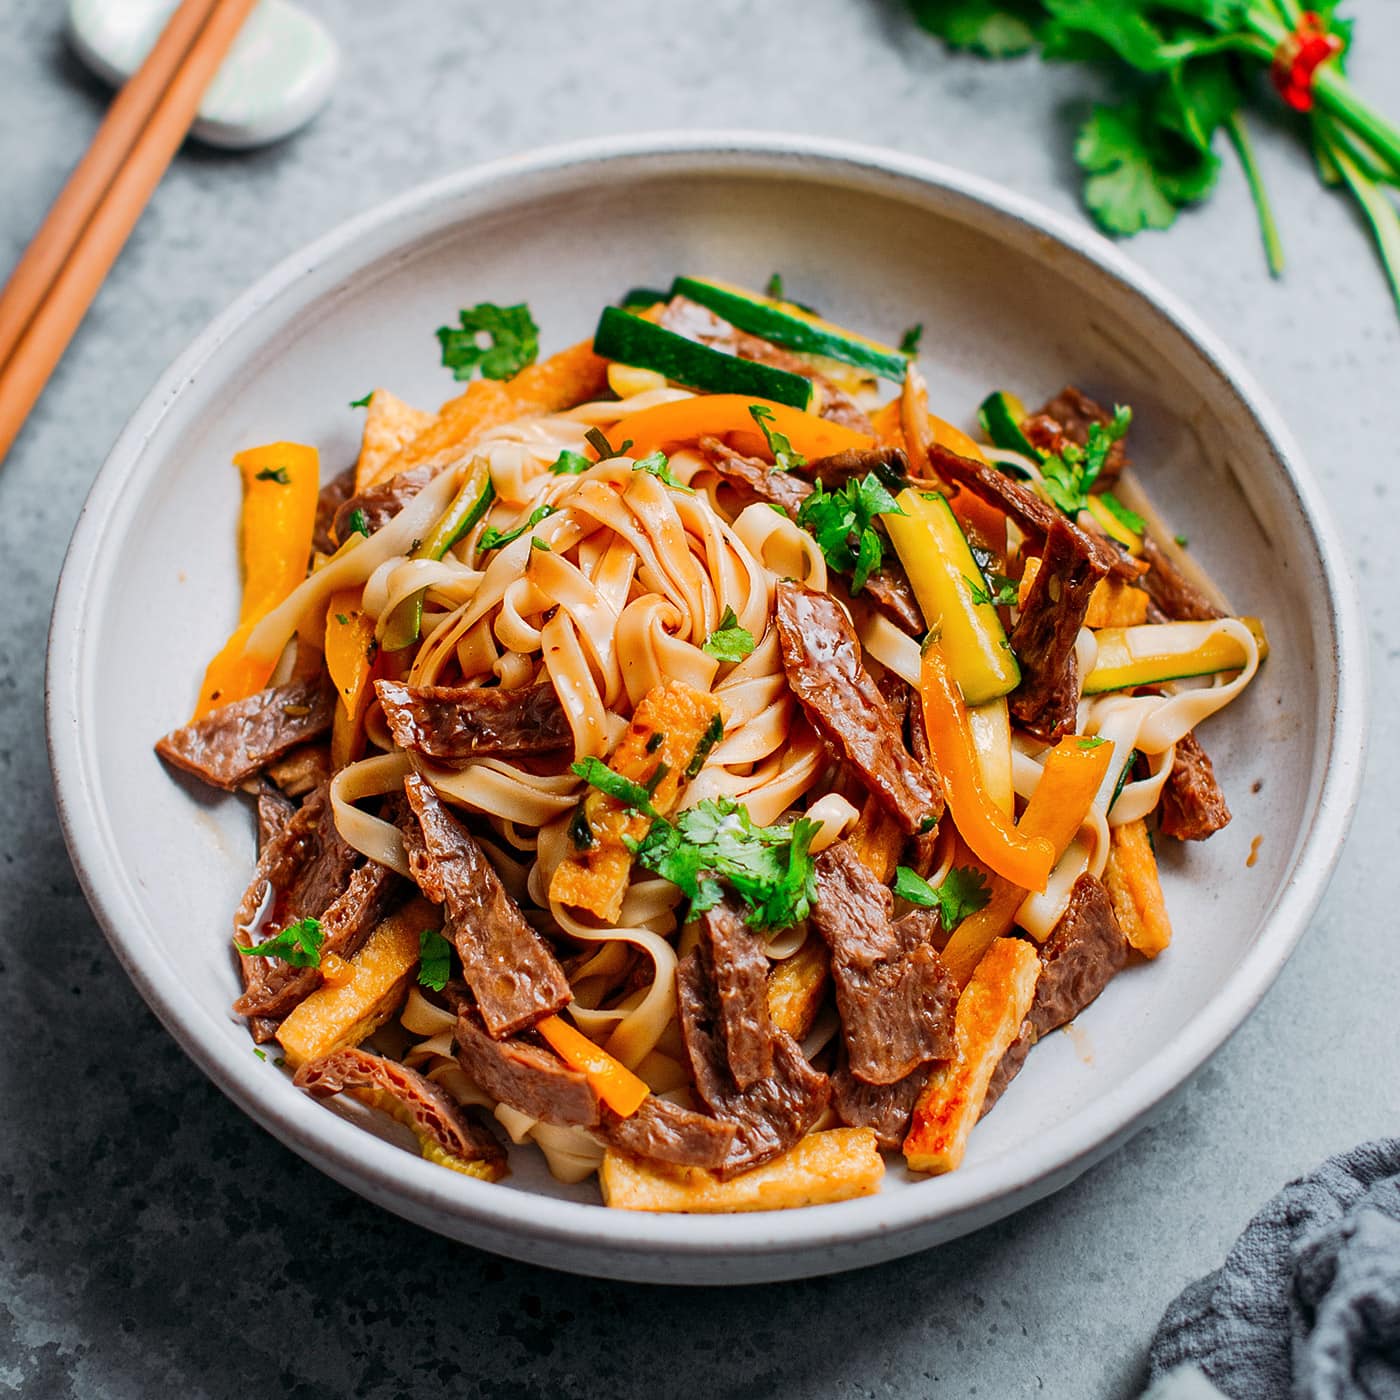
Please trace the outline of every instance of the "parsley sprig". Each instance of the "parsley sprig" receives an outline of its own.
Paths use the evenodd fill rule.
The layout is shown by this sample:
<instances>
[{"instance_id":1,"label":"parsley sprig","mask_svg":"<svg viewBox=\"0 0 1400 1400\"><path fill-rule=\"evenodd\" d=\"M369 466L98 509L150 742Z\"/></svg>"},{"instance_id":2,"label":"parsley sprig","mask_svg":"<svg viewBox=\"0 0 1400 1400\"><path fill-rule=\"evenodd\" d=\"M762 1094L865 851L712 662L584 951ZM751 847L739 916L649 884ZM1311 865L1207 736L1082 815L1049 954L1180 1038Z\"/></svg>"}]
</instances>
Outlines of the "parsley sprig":
<instances>
[{"instance_id":1,"label":"parsley sprig","mask_svg":"<svg viewBox=\"0 0 1400 1400\"><path fill-rule=\"evenodd\" d=\"M247 947L235 943L235 947L240 956L276 958L296 967L317 967L320 963L320 948L325 939L319 921L311 916L286 926L271 939L259 945Z\"/></svg>"},{"instance_id":2,"label":"parsley sprig","mask_svg":"<svg viewBox=\"0 0 1400 1400\"><path fill-rule=\"evenodd\" d=\"M1123 235L1169 227L1183 208L1207 198L1217 183L1222 162L1214 149L1221 132L1239 161L1255 207L1269 267L1276 277L1284 269L1281 242L1243 116L1249 104L1271 89L1256 79L1275 70L1276 59L1286 74L1303 32L1304 8L1293 0L909 0L918 22L953 48L972 50L992 59L1019 55L1039 46L1044 59L1117 66L1130 79L1118 105L1096 104L1077 136L1074 155L1084 174L1084 204L1107 232ZM1338 17L1339 0L1321 0L1311 6L1325 38L1341 51L1313 68L1301 91L1275 83L1282 100L1299 113L1297 129L1310 141L1323 182L1346 188L1362 208L1400 306L1400 212L1385 187L1400 183L1400 128L1365 102L1347 79L1345 58L1352 41L1352 23Z\"/></svg>"},{"instance_id":3,"label":"parsley sprig","mask_svg":"<svg viewBox=\"0 0 1400 1400\"><path fill-rule=\"evenodd\" d=\"M952 932L960 922L986 905L990 898L985 875L973 866L951 868L939 886L933 886L909 867L898 866L893 893L915 905L935 910L945 931Z\"/></svg>"},{"instance_id":4,"label":"parsley sprig","mask_svg":"<svg viewBox=\"0 0 1400 1400\"><path fill-rule=\"evenodd\" d=\"M443 365L453 371L454 378L460 381L470 380L479 370L483 377L497 380L508 379L536 360L539 352L538 328L526 304L503 306L484 302L459 312L459 327L443 326L436 331L441 347Z\"/></svg>"},{"instance_id":5,"label":"parsley sprig","mask_svg":"<svg viewBox=\"0 0 1400 1400\"><path fill-rule=\"evenodd\" d=\"M877 516L884 514L904 515L903 511L873 471L860 481L852 480L830 493L819 482L799 508L798 523L812 534L831 568L852 575L851 592L858 595L870 575L882 566L885 543L874 522Z\"/></svg>"}]
</instances>

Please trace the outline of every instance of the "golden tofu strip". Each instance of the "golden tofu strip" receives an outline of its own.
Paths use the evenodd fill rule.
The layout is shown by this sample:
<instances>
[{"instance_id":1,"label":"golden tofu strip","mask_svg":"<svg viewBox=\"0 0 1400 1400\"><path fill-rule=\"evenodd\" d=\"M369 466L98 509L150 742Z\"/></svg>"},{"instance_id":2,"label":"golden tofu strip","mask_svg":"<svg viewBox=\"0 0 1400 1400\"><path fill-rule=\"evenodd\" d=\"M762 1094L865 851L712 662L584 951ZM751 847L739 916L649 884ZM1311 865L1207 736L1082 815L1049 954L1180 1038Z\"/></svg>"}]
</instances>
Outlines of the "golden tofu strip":
<instances>
[{"instance_id":1,"label":"golden tofu strip","mask_svg":"<svg viewBox=\"0 0 1400 1400\"><path fill-rule=\"evenodd\" d=\"M640 700L628 728L607 762L614 772L650 790L653 808L664 817L676 809L683 784L722 735L723 711L717 698L672 679L654 687ZM606 923L617 922L633 864L626 842L642 840L651 825L647 815L627 811L619 801L597 790L590 790L584 799L582 813L571 826L574 846L555 871L550 883L550 899L589 911Z\"/></svg>"},{"instance_id":2,"label":"golden tofu strip","mask_svg":"<svg viewBox=\"0 0 1400 1400\"><path fill-rule=\"evenodd\" d=\"M361 451L355 467L355 490L360 493L381 479L385 470L404 448L434 421L434 415L411 406L387 390L377 388L370 397L363 428Z\"/></svg>"},{"instance_id":3,"label":"golden tofu strip","mask_svg":"<svg viewBox=\"0 0 1400 1400\"><path fill-rule=\"evenodd\" d=\"M282 1022L276 1033L292 1069L341 1049L359 1045L396 1012L406 995L419 962L421 931L441 927L441 910L417 897L377 925L359 951L338 971L335 980L325 982L302 1001Z\"/></svg>"},{"instance_id":4,"label":"golden tofu strip","mask_svg":"<svg viewBox=\"0 0 1400 1400\"><path fill-rule=\"evenodd\" d=\"M1016 1037L1032 1003L1041 968L1040 956L1032 943L1016 938L998 938L981 959L957 1002L955 1025L956 1054L935 1067L916 1105L903 1149L910 1169L941 1174L955 1169L962 1161L970 1131L979 1118L993 1072Z\"/></svg>"},{"instance_id":5,"label":"golden tofu strip","mask_svg":"<svg viewBox=\"0 0 1400 1400\"><path fill-rule=\"evenodd\" d=\"M897 820L888 813L880 802L872 796L867 799L858 819L847 838L857 856L882 884L887 884L893 879L904 844L904 833Z\"/></svg>"},{"instance_id":6,"label":"golden tofu strip","mask_svg":"<svg viewBox=\"0 0 1400 1400\"><path fill-rule=\"evenodd\" d=\"M627 1155L607 1151L598 1175L605 1204L613 1208L657 1212L722 1213L783 1209L842 1201L877 1193L885 1166L870 1128L843 1128L810 1134L778 1159L724 1182L704 1169L652 1166Z\"/></svg>"},{"instance_id":7,"label":"golden tofu strip","mask_svg":"<svg viewBox=\"0 0 1400 1400\"><path fill-rule=\"evenodd\" d=\"M1170 944L1172 931L1155 857L1144 821L1140 819L1110 828L1110 848L1103 879L1109 891L1116 917L1130 945L1145 956L1153 958Z\"/></svg>"},{"instance_id":8,"label":"golden tofu strip","mask_svg":"<svg viewBox=\"0 0 1400 1400\"><path fill-rule=\"evenodd\" d=\"M773 1024L800 1042L810 1030L824 998L829 982L830 954L824 942L816 935L810 935L798 952L774 966L767 979L767 1003Z\"/></svg>"}]
</instances>

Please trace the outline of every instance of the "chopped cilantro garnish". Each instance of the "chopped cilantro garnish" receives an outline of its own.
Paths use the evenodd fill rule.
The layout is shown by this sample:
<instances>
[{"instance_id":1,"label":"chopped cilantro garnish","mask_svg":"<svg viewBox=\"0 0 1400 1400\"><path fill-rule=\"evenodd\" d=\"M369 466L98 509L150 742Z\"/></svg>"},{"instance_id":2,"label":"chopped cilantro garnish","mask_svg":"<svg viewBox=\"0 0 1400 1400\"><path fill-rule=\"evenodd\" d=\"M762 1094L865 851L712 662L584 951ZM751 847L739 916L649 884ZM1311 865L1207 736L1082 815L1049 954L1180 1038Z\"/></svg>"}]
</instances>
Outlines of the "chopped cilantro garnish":
<instances>
[{"instance_id":1,"label":"chopped cilantro garnish","mask_svg":"<svg viewBox=\"0 0 1400 1400\"><path fill-rule=\"evenodd\" d=\"M598 758L591 756L571 764L571 770L591 786L612 797L626 808L638 811L654 818L659 816L652 804L650 789L615 772ZM659 765L658 773L663 765Z\"/></svg>"},{"instance_id":2,"label":"chopped cilantro garnish","mask_svg":"<svg viewBox=\"0 0 1400 1400\"><path fill-rule=\"evenodd\" d=\"M936 910L943 928L950 933L963 919L985 907L990 897L985 875L974 867L956 867L950 870L939 886L934 887L908 867L898 866L893 893L913 904Z\"/></svg>"},{"instance_id":3,"label":"chopped cilantro garnish","mask_svg":"<svg viewBox=\"0 0 1400 1400\"><path fill-rule=\"evenodd\" d=\"M314 967L320 964L320 947L325 939L317 918L307 917L285 927L270 940L253 947L244 947L235 943L236 949L241 956L275 957L295 967Z\"/></svg>"},{"instance_id":4,"label":"chopped cilantro garnish","mask_svg":"<svg viewBox=\"0 0 1400 1400\"><path fill-rule=\"evenodd\" d=\"M898 348L902 354L911 357L918 356L923 332L923 323L916 323L906 329L903 334Z\"/></svg>"},{"instance_id":5,"label":"chopped cilantro garnish","mask_svg":"<svg viewBox=\"0 0 1400 1400\"><path fill-rule=\"evenodd\" d=\"M255 480L264 481L274 482L281 485L290 485L290 478L285 467L265 468L256 473Z\"/></svg>"},{"instance_id":6,"label":"chopped cilantro garnish","mask_svg":"<svg viewBox=\"0 0 1400 1400\"><path fill-rule=\"evenodd\" d=\"M1081 750L1087 751L1092 750L1108 742L1107 740L1100 736L1083 736L1078 739L1077 747Z\"/></svg>"},{"instance_id":7,"label":"chopped cilantro garnish","mask_svg":"<svg viewBox=\"0 0 1400 1400\"><path fill-rule=\"evenodd\" d=\"M349 406L353 408L363 408L369 405L375 391L371 390L358 399L350 401Z\"/></svg>"},{"instance_id":8,"label":"chopped cilantro garnish","mask_svg":"<svg viewBox=\"0 0 1400 1400\"><path fill-rule=\"evenodd\" d=\"M702 645L702 650L708 655L723 662L739 662L752 653L755 647L755 640L751 632L741 626L732 607L727 607L718 627L710 634Z\"/></svg>"},{"instance_id":9,"label":"chopped cilantro garnish","mask_svg":"<svg viewBox=\"0 0 1400 1400\"><path fill-rule=\"evenodd\" d=\"M775 271L770 276L765 288L765 295L774 300L784 300L784 282L781 273Z\"/></svg>"},{"instance_id":10,"label":"chopped cilantro garnish","mask_svg":"<svg viewBox=\"0 0 1400 1400\"><path fill-rule=\"evenodd\" d=\"M980 583L969 576L963 576L975 605L1011 606L1016 604L1019 594L1019 585L1017 581L997 572L990 572Z\"/></svg>"},{"instance_id":11,"label":"chopped cilantro garnish","mask_svg":"<svg viewBox=\"0 0 1400 1400\"><path fill-rule=\"evenodd\" d=\"M349 616L344 613L336 613L335 616L338 624L343 626L349 624Z\"/></svg>"},{"instance_id":12,"label":"chopped cilantro garnish","mask_svg":"<svg viewBox=\"0 0 1400 1400\"><path fill-rule=\"evenodd\" d=\"M684 773L687 778L693 778L699 773L712 749L724 737L724 726L722 716L717 713L713 717L700 741L697 745Z\"/></svg>"},{"instance_id":13,"label":"chopped cilantro garnish","mask_svg":"<svg viewBox=\"0 0 1400 1400\"><path fill-rule=\"evenodd\" d=\"M748 907L748 923L759 928L782 928L807 917L816 894L815 869L809 846L820 824L801 817L789 826L757 827L744 806L725 798L707 799L680 815L674 824L663 819L655 820L647 836L632 848L639 864L677 885L690 898L689 918L715 906L723 896L721 881L728 882Z\"/></svg>"},{"instance_id":14,"label":"chopped cilantro garnish","mask_svg":"<svg viewBox=\"0 0 1400 1400\"><path fill-rule=\"evenodd\" d=\"M436 991L442 991L450 977L451 969L451 944L440 931L425 927L420 933L420 963L418 973L418 983Z\"/></svg>"},{"instance_id":15,"label":"chopped cilantro garnish","mask_svg":"<svg viewBox=\"0 0 1400 1400\"><path fill-rule=\"evenodd\" d=\"M360 534L367 537L370 533L367 518L363 509L357 507L350 513L349 524L351 532Z\"/></svg>"},{"instance_id":16,"label":"chopped cilantro garnish","mask_svg":"<svg viewBox=\"0 0 1400 1400\"><path fill-rule=\"evenodd\" d=\"M595 426L588 429L585 433L585 438L599 455L597 460L601 461L623 456L633 444L632 439L625 439L620 448L614 449L609 440L600 428Z\"/></svg>"},{"instance_id":17,"label":"chopped cilantro garnish","mask_svg":"<svg viewBox=\"0 0 1400 1400\"><path fill-rule=\"evenodd\" d=\"M879 514L904 514L894 498L873 472L860 481L851 480L834 492L828 492L819 482L798 510L798 522L814 536L828 563L835 571L852 574L851 593L861 592L870 573L879 568L883 560L883 541L873 522Z\"/></svg>"},{"instance_id":18,"label":"chopped cilantro garnish","mask_svg":"<svg viewBox=\"0 0 1400 1400\"><path fill-rule=\"evenodd\" d=\"M665 485L688 494L695 494L694 488L684 484L675 478L670 469L668 459L664 453L658 450L653 452L635 463L633 470L647 473L654 476Z\"/></svg>"},{"instance_id":19,"label":"chopped cilantro garnish","mask_svg":"<svg viewBox=\"0 0 1400 1400\"><path fill-rule=\"evenodd\" d=\"M1182 534L1176 534L1174 537L1175 543L1180 547L1184 549L1189 546L1189 538ZM1145 521L1138 527L1140 531L1145 528ZM1140 521L1142 517L1137 517Z\"/></svg>"},{"instance_id":20,"label":"chopped cilantro garnish","mask_svg":"<svg viewBox=\"0 0 1400 1400\"><path fill-rule=\"evenodd\" d=\"M581 474L589 469L593 464L586 456L568 449L563 449L556 460L550 466L550 471L554 474Z\"/></svg>"},{"instance_id":21,"label":"chopped cilantro garnish","mask_svg":"<svg viewBox=\"0 0 1400 1400\"><path fill-rule=\"evenodd\" d=\"M649 737L645 746L645 752L649 754L655 753L662 745L665 741L665 734L659 731L654 733Z\"/></svg>"},{"instance_id":22,"label":"chopped cilantro garnish","mask_svg":"<svg viewBox=\"0 0 1400 1400\"><path fill-rule=\"evenodd\" d=\"M254 1047L253 1052L259 1060L266 1062L267 1058L266 1052L259 1048Z\"/></svg>"},{"instance_id":23,"label":"chopped cilantro garnish","mask_svg":"<svg viewBox=\"0 0 1400 1400\"><path fill-rule=\"evenodd\" d=\"M481 554L501 547L512 542L556 511L556 507L546 504L538 507L531 513L526 522L509 531L503 531L488 526L483 532L478 542L477 553Z\"/></svg>"},{"instance_id":24,"label":"chopped cilantro garnish","mask_svg":"<svg viewBox=\"0 0 1400 1400\"><path fill-rule=\"evenodd\" d=\"M1138 750L1132 749L1121 769L1111 798L1106 811L1110 812L1130 779L1132 771L1140 755Z\"/></svg>"},{"instance_id":25,"label":"chopped cilantro garnish","mask_svg":"<svg viewBox=\"0 0 1400 1400\"><path fill-rule=\"evenodd\" d=\"M580 803L570 821L568 828L568 835L575 848L580 850L589 849L597 843L587 816L584 805Z\"/></svg>"},{"instance_id":26,"label":"chopped cilantro garnish","mask_svg":"<svg viewBox=\"0 0 1400 1400\"><path fill-rule=\"evenodd\" d=\"M485 378L500 380L509 378L534 361L539 353L538 329L526 304L503 307L487 302L459 312L460 327L440 327L436 333L441 345L443 365L452 370L456 379L462 381L471 379L478 369Z\"/></svg>"},{"instance_id":27,"label":"chopped cilantro garnish","mask_svg":"<svg viewBox=\"0 0 1400 1400\"><path fill-rule=\"evenodd\" d=\"M1045 456L1041 468L1045 490L1052 503L1064 513L1071 517L1086 507L1090 490L1099 477L1112 446L1125 435L1132 420L1132 410L1120 405L1115 410L1111 423L1106 426L1096 422L1089 425L1087 446L1082 447L1074 443L1065 443L1059 455Z\"/></svg>"},{"instance_id":28,"label":"chopped cilantro garnish","mask_svg":"<svg viewBox=\"0 0 1400 1400\"><path fill-rule=\"evenodd\" d=\"M541 552L552 552L551 546L545 541L536 537L532 537L530 543L531 549Z\"/></svg>"},{"instance_id":29,"label":"chopped cilantro garnish","mask_svg":"<svg viewBox=\"0 0 1400 1400\"><path fill-rule=\"evenodd\" d=\"M769 426L776 419L772 409L765 405L751 404L748 410L764 436L776 467L781 470L793 470L806 465L807 458L793 448L789 438Z\"/></svg>"}]
</instances>

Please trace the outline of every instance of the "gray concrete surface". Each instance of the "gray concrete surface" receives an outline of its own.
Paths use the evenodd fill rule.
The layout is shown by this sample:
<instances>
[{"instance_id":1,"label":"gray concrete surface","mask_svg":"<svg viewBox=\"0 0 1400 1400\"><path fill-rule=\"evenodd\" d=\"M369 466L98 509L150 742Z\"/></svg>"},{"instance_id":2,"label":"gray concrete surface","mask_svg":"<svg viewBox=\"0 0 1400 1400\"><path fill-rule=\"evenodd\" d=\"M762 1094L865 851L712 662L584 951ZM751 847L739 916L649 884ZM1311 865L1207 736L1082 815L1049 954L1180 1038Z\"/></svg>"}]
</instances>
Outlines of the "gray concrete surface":
<instances>
[{"instance_id":1,"label":"gray concrete surface","mask_svg":"<svg viewBox=\"0 0 1400 1400\"><path fill-rule=\"evenodd\" d=\"M1287 1178L1362 1138L1397 1130L1398 974L1391 903L1400 747L1393 704L1378 705L1365 798L1333 889L1304 944L1263 1006L1167 1119L1059 1196L940 1251L852 1276L741 1292L689 1292L607 1285L526 1268L459 1248L379 1212L324 1179L243 1119L178 1052L127 983L90 917L65 855L51 804L41 711L44 635L62 553L85 491L119 427L160 370L210 316L287 251L378 200L453 167L567 137L668 126L733 125L850 136L936 157L996 178L1065 212L1077 208L1068 137L1086 95L1077 73L951 58L913 29L894 0L692 0L470 5L433 0L311 0L343 41L347 67L331 108L301 137L252 156L186 151L166 179L0 477L0 844L5 896L0 918L0 1393L30 1396L657 1396L1125 1396L1136 1394L1143 1351L1163 1306L1187 1280L1214 1266L1255 1207ZM1400 679L1394 513L1400 326L1355 215L1320 187L1282 126L1260 138L1292 261L1286 284L1271 285L1262 266L1242 181L1232 168L1212 203L1130 251L1222 331L1287 412L1327 486L1360 571L1371 621L1376 693ZM0 265L12 262L90 136L105 98L62 49L58 0L2 0L0 21ZM1393 98L1400 9L1392 0L1356 0L1361 40L1353 66L1363 90Z\"/></svg>"}]
</instances>

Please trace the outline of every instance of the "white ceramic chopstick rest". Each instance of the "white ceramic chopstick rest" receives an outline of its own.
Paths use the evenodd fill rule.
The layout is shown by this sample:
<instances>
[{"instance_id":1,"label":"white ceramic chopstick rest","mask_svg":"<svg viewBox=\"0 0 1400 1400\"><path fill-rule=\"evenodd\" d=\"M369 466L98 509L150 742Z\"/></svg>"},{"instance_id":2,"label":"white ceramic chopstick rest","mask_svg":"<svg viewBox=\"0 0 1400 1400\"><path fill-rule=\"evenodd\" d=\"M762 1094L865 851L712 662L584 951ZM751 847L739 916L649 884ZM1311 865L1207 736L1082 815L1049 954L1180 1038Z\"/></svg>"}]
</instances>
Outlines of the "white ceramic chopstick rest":
<instances>
[{"instance_id":1,"label":"white ceramic chopstick rest","mask_svg":"<svg viewBox=\"0 0 1400 1400\"><path fill-rule=\"evenodd\" d=\"M263 0L250 15L204 97L191 134L208 144L233 150L265 145L287 136L313 118L329 98L341 62L338 46L322 22L288 0ZM81 61L102 79L118 87L141 66L179 0L68 0L67 20L69 41Z\"/></svg>"}]
</instances>

